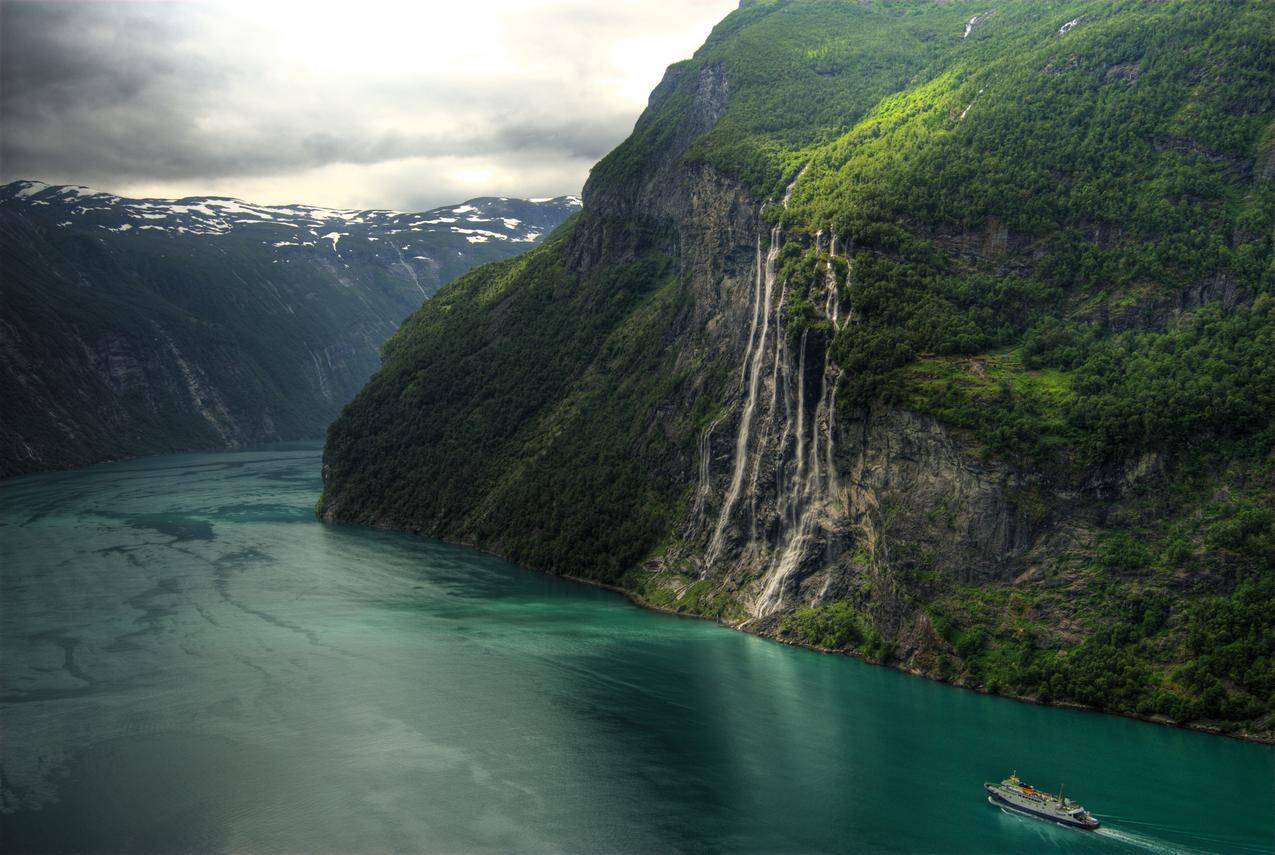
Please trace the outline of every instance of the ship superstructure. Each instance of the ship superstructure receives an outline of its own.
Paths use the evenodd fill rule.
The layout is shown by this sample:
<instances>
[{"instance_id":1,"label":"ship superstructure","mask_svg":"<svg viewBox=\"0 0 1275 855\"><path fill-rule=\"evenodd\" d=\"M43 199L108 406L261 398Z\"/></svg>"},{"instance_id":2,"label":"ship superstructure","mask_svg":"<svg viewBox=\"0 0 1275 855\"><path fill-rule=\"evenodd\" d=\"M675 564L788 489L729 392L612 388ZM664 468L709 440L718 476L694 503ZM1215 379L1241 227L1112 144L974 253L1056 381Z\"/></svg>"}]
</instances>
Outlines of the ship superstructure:
<instances>
[{"instance_id":1,"label":"ship superstructure","mask_svg":"<svg viewBox=\"0 0 1275 855\"><path fill-rule=\"evenodd\" d=\"M1039 818L1078 828L1089 830L1097 829L1101 823L1080 805L1063 795L1061 790L1057 795L1039 790L1023 782L1014 773L999 783L984 783L990 802L1002 807Z\"/></svg>"}]
</instances>

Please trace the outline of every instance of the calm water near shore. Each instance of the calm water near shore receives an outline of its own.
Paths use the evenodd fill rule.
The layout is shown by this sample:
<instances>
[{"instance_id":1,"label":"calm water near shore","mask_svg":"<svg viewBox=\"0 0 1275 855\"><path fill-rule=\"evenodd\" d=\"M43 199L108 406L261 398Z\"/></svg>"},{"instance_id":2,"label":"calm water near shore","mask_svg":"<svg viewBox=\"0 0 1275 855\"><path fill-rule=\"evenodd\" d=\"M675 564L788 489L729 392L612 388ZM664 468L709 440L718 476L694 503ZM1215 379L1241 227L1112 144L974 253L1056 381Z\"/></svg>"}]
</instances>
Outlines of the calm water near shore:
<instances>
[{"instance_id":1,"label":"calm water near shore","mask_svg":"<svg viewBox=\"0 0 1275 855\"><path fill-rule=\"evenodd\" d=\"M320 448L310 443L249 452L153 458L0 482L0 850L15 851L632 852L845 851L858 852L1275 852L1275 748L1121 719L985 697L844 658L790 648L713 625L641 610L612 593L529 572L477 552L398 534L320 525L314 519ZM1088 834L1009 815L986 803L980 784L1012 770L1050 790L1062 783L1106 824Z\"/></svg>"}]
</instances>

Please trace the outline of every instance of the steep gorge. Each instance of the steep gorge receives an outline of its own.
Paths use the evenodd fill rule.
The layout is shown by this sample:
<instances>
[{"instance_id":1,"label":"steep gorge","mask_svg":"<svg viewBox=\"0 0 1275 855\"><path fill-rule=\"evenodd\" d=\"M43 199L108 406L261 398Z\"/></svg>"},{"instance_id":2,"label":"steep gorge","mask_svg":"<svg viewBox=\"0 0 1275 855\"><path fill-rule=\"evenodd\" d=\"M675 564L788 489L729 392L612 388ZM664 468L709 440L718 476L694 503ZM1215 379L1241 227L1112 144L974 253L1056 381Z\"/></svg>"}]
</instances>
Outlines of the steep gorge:
<instances>
[{"instance_id":1,"label":"steep gorge","mask_svg":"<svg viewBox=\"0 0 1275 855\"><path fill-rule=\"evenodd\" d=\"M1269 8L1260 3L853 3L749 2L723 22L693 59L670 68L630 138L592 170L582 215L525 257L476 270L442 291L388 343L383 367L328 432L323 518L409 530L490 549L534 568L614 585L649 604L982 689L1271 738L1275 690L1273 465L1272 181L1261 168L1272 148L1271 51L1255 50Z\"/></svg>"},{"instance_id":2,"label":"steep gorge","mask_svg":"<svg viewBox=\"0 0 1275 855\"><path fill-rule=\"evenodd\" d=\"M523 252L579 208L577 198L527 200L488 198L425 213L333 210L302 205L262 206L227 198L127 199L81 187L51 187L40 182L18 181L0 188L0 478L123 457L317 437L377 367L380 346L407 316L444 284L475 265Z\"/></svg>"}]
</instances>

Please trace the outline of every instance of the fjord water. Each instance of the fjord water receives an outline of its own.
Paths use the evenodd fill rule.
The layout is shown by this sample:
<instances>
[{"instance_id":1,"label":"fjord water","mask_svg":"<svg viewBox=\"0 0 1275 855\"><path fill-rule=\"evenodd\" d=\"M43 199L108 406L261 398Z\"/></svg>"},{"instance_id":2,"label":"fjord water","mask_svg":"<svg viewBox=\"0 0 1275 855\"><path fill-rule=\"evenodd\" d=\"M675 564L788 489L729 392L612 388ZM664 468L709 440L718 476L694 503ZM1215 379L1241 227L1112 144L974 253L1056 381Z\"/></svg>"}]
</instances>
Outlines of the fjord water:
<instances>
[{"instance_id":1,"label":"fjord water","mask_svg":"<svg viewBox=\"0 0 1275 855\"><path fill-rule=\"evenodd\" d=\"M519 569L490 556L405 535L317 524L311 512L319 487L319 447L301 444L250 452L152 458L0 483L0 651L3 655L0 850L16 851L470 851L1261 852L1275 849L1275 749L1110 717L989 698L843 658L794 649L712 625L640 610L614 594ZM1044 787L1062 783L1107 823L1096 835L1008 815L986 803L980 785L1013 769Z\"/></svg>"}]
</instances>

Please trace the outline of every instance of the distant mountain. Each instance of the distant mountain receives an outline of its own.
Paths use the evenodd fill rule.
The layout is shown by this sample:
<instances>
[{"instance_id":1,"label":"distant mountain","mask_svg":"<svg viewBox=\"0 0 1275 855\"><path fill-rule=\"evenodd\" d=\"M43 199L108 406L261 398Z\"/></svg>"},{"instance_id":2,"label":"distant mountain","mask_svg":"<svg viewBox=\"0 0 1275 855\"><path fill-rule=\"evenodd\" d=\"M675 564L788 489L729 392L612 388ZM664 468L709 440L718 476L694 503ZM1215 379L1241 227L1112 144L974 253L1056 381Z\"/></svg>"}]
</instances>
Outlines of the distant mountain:
<instances>
[{"instance_id":1,"label":"distant mountain","mask_svg":"<svg viewBox=\"0 0 1275 855\"><path fill-rule=\"evenodd\" d=\"M482 198L422 213L338 210L301 205L265 206L228 198L128 199L83 188L19 181L0 187L0 400L0 477L133 455L318 436L376 368L380 345L411 312L449 280L479 264L510 257L530 247L581 207L578 197L533 200Z\"/></svg>"}]
</instances>

